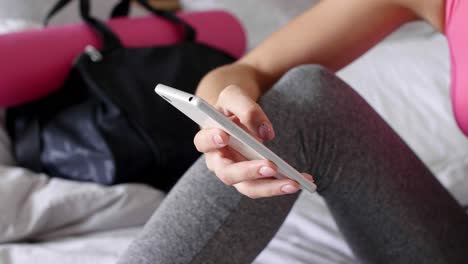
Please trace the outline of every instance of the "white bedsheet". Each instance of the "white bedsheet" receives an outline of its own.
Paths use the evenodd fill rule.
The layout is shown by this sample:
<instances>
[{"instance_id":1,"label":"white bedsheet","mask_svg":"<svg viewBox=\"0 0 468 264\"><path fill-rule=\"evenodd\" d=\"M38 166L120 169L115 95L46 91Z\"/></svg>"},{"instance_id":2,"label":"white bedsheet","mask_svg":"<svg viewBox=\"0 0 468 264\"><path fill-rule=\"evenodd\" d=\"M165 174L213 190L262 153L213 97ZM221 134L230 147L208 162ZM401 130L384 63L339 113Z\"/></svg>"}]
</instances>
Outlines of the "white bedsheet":
<instances>
[{"instance_id":1,"label":"white bedsheet","mask_svg":"<svg viewBox=\"0 0 468 264\"><path fill-rule=\"evenodd\" d=\"M82 183L47 177L24 169L13 166L9 149L9 144L4 129L0 126L0 157L2 164L0 168L0 244L0 264L37 263L74 263L78 264L97 263L114 263L116 258L126 247L163 200L164 196L162 192L140 184L125 184L109 187L102 186L91 183ZM3 122L3 112L0 112L0 124ZM22 244L12 244L19 241Z\"/></svg>"},{"instance_id":2,"label":"white bedsheet","mask_svg":"<svg viewBox=\"0 0 468 264\"><path fill-rule=\"evenodd\" d=\"M7 139L0 129L0 158L4 165L0 169L0 241L15 241L21 239L42 240L38 243L0 245L0 264L36 263L69 264L113 263L140 229L139 228L161 201L163 194L140 185L122 185L108 188L91 184L75 183L33 175L28 171L8 166L12 159L5 150L9 148ZM448 86L448 58L446 41L440 34L435 34L420 22L406 27L339 74L373 105L377 110L408 143L461 203L468 204L468 140L458 131L451 113ZM275 238L256 260L256 264L287 263L353 263L353 258L323 202L317 195L303 194Z\"/></svg>"},{"instance_id":3,"label":"white bedsheet","mask_svg":"<svg viewBox=\"0 0 468 264\"><path fill-rule=\"evenodd\" d=\"M0 219L0 243L17 241L46 240L74 235L139 226L145 223L163 199L164 194L147 186L135 184L124 184L110 187L106 187L91 183L81 183L55 178L51 178L33 173L24 169L4 166L0 166L0 206L1 210Z\"/></svg>"}]
</instances>

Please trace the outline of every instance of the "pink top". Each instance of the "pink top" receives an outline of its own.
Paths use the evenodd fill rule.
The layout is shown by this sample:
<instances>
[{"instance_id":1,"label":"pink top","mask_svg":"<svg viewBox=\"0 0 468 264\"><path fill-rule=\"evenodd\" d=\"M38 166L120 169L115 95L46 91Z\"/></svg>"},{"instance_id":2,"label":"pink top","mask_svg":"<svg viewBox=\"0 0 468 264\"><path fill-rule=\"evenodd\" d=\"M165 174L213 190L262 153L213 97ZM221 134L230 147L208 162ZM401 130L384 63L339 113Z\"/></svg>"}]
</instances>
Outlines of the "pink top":
<instances>
[{"instance_id":1,"label":"pink top","mask_svg":"<svg viewBox=\"0 0 468 264\"><path fill-rule=\"evenodd\" d=\"M451 60L451 96L454 114L457 122L462 131L468 136L468 0L446 0L446 9L445 30L449 45Z\"/></svg>"},{"instance_id":2,"label":"pink top","mask_svg":"<svg viewBox=\"0 0 468 264\"><path fill-rule=\"evenodd\" d=\"M101 43L91 29L81 23L76 25L52 26L42 29L0 35L0 108L16 105L38 98L58 89L66 78L77 55L83 52L86 45L92 45L99 48ZM242 27L236 18L224 11L182 12L178 15L194 27L197 31L197 41L221 49L235 57L241 56L244 52L246 45L246 38ZM111 20L108 25L121 39L124 45L128 47L143 47L172 44L181 40L182 35L177 26L155 16L149 16L141 18L120 18Z\"/></svg>"}]
</instances>

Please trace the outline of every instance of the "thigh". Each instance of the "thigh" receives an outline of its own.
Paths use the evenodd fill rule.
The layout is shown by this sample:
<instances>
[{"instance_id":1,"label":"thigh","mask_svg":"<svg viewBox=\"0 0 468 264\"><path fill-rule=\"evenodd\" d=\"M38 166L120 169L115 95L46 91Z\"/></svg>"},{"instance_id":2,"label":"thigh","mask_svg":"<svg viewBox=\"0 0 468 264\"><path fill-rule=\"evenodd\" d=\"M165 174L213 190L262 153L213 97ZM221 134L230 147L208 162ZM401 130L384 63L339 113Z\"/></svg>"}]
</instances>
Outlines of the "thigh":
<instances>
[{"instance_id":1,"label":"thigh","mask_svg":"<svg viewBox=\"0 0 468 264\"><path fill-rule=\"evenodd\" d=\"M273 117L273 124L278 136L269 146L298 169L312 174L317 183L319 192L325 200L339 227L353 251L363 262L372 263L461 263L468 259L468 218L464 211L405 143L386 123L356 92L332 73L318 66L302 66L287 74L264 99L264 109L269 117Z\"/></svg>"}]
</instances>

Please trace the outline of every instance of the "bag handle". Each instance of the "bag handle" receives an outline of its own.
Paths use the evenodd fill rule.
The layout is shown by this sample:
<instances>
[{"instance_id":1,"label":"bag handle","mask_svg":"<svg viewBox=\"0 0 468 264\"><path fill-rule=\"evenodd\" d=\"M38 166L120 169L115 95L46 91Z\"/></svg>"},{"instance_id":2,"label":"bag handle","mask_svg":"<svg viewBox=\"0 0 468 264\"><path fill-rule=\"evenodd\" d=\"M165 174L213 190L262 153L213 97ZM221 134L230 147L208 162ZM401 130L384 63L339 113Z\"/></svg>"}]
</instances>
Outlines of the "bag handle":
<instances>
[{"instance_id":1,"label":"bag handle","mask_svg":"<svg viewBox=\"0 0 468 264\"><path fill-rule=\"evenodd\" d=\"M99 34L103 42L104 50L110 50L116 48L123 47L122 43L115 33L102 22L94 18L90 14L90 5L89 0L80 0L80 14L83 20ZM184 38L185 41L194 41L196 38L196 30L186 22L170 12L157 9L153 7L145 0L137 0L143 7L153 14L164 19L183 27L185 35ZM128 16L130 8L130 0L121 0L113 9L111 17ZM43 22L45 26L49 23L50 19L73 0L59 0L47 14Z\"/></svg>"},{"instance_id":2,"label":"bag handle","mask_svg":"<svg viewBox=\"0 0 468 264\"><path fill-rule=\"evenodd\" d=\"M129 15L130 11L130 1L122 0L116 4L112 10L111 15L110 17L113 18L122 17L126 17Z\"/></svg>"},{"instance_id":3,"label":"bag handle","mask_svg":"<svg viewBox=\"0 0 468 264\"><path fill-rule=\"evenodd\" d=\"M102 22L98 20L90 15L90 4L89 0L80 0L79 5L80 15L83 20L99 35L102 41L104 51L112 50L118 48L123 48L123 45L117 35ZM59 0L53 7L46 16L43 23L46 26L49 22L51 18L72 1L73 0Z\"/></svg>"},{"instance_id":4,"label":"bag handle","mask_svg":"<svg viewBox=\"0 0 468 264\"><path fill-rule=\"evenodd\" d=\"M100 37L103 42L103 51L113 50L117 48L122 48L124 47L117 35L110 29L107 25L95 18L90 15L90 4L89 0L80 0L80 13L83 19L94 31L100 35Z\"/></svg>"},{"instance_id":5,"label":"bag handle","mask_svg":"<svg viewBox=\"0 0 468 264\"><path fill-rule=\"evenodd\" d=\"M54 16L62 9L72 1L70 0L58 0L60 1L56 2L54 6L49 11L46 16L43 20L43 25L46 26L48 25L52 17Z\"/></svg>"},{"instance_id":6,"label":"bag handle","mask_svg":"<svg viewBox=\"0 0 468 264\"><path fill-rule=\"evenodd\" d=\"M184 39L186 41L194 41L196 38L196 33L195 29L186 22L177 16L172 12L167 11L154 8L151 4L149 4L147 0L136 0L140 5L153 14L166 20L179 25L183 27L185 36ZM116 4L111 13L111 18L121 17L125 17L129 15L130 9L130 0L122 0Z\"/></svg>"}]
</instances>

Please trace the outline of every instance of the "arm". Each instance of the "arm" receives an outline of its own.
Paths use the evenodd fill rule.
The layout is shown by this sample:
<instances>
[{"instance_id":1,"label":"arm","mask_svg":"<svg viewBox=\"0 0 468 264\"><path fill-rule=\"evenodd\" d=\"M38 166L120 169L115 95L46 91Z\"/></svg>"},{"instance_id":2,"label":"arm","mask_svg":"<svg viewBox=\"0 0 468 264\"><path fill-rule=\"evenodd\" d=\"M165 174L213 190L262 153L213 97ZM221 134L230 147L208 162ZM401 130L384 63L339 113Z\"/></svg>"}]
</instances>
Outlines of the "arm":
<instances>
[{"instance_id":1,"label":"arm","mask_svg":"<svg viewBox=\"0 0 468 264\"><path fill-rule=\"evenodd\" d=\"M323 0L272 35L252 51L235 63L215 70L208 74L200 83L197 94L214 105L220 92L227 86L233 84L241 87L249 96L255 100L266 91L286 72L293 67L303 64L320 64L332 70L337 71L348 64L361 55L386 36L403 24L416 18L413 12L405 8L394 0Z\"/></svg>"},{"instance_id":2,"label":"arm","mask_svg":"<svg viewBox=\"0 0 468 264\"><path fill-rule=\"evenodd\" d=\"M276 136L270 121L261 108L255 101L273 85L284 73L298 65L316 63L337 71L365 52L384 37L404 23L417 17L412 13L395 2L400 1L409 3L417 0L323 0L318 4L271 36L255 49L235 63L217 69L209 73L200 83L197 94L205 99L226 114L234 116L243 127L253 135L265 140L271 140ZM198 150L204 153L208 168L214 172L218 178L226 184L234 186L238 191L252 198L266 197L298 191L298 183L290 179L277 179L271 178L277 171L275 164L265 160L257 160L249 161L228 147L229 135L220 129L202 129L195 137L194 141Z\"/></svg>"}]
</instances>

